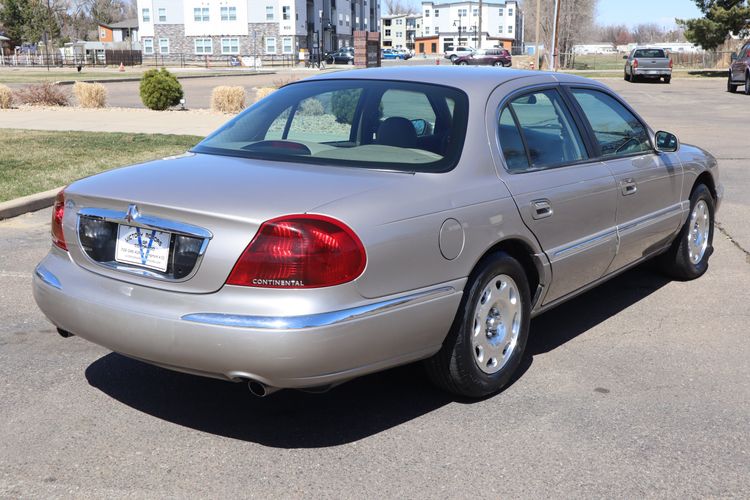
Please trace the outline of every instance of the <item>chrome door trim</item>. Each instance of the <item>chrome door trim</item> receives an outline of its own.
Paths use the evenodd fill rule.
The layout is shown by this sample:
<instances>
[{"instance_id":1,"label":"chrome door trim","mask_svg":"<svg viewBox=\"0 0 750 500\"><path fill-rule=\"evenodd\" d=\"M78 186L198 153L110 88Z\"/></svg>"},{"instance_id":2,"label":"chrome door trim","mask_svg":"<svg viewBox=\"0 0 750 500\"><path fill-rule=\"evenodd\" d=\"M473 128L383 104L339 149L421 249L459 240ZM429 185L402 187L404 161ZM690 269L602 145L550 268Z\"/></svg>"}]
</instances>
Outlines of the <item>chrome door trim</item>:
<instances>
[{"instance_id":1,"label":"chrome door trim","mask_svg":"<svg viewBox=\"0 0 750 500\"><path fill-rule=\"evenodd\" d=\"M398 307L406 307L455 294L457 290L451 286L445 286L439 288L352 308L329 312L296 316L255 316L213 313L194 313L181 316L181 320L209 325L239 328L274 330L299 330L330 326L387 312Z\"/></svg>"},{"instance_id":2,"label":"chrome door trim","mask_svg":"<svg viewBox=\"0 0 750 500\"><path fill-rule=\"evenodd\" d=\"M617 228L613 228L586 239L577 241L571 245L564 247L554 251L553 256L557 259L561 259L597 245L613 237L617 237Z\"/></svg>"},{"instance_id":3,"label":"chrome door trim","mask_svg":"<svg viewBox=\"0 0 750 500\"><path fill-rule=\"evenodd\" d=\"M640 230L644 227L661 221L678 214L681 214L684 210L681 203L660 210L643 217L631 221L625 224L618 226L618 232L621 234L625 234Z\"/></svg>"}]
</instances>

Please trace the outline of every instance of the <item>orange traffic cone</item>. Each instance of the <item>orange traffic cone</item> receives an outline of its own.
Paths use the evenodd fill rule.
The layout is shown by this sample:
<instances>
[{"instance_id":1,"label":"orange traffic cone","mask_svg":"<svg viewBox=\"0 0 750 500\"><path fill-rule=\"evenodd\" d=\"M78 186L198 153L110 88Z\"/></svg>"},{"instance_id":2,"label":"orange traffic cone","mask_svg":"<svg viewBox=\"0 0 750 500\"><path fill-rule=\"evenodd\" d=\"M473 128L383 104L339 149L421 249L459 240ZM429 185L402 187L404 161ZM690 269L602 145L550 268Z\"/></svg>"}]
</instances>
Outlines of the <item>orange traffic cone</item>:
<instances>
[{"instance_id":1,"label":"orange traffic cone","mask_svg":"<svg viewBox=\"0 0 750 500\"><path fill-rule=\"evenodd\" d=\"M124 72L125 70L124 64L121 61L119 68L119 72Z\"/></svg>"}]
</instances>

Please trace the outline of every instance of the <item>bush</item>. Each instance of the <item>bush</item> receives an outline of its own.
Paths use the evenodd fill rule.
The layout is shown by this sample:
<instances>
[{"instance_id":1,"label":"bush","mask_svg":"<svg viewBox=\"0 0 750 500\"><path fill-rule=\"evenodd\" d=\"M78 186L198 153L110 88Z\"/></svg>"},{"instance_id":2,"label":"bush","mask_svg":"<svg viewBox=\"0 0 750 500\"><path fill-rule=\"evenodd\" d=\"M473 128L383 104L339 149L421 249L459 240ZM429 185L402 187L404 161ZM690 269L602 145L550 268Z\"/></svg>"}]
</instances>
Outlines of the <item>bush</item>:
<instances>
[{"instance_id":1,"label":"bush","mask_svg":"<svg viewBox=\"0 0 750 500\"><path fill-rule=\"evenodd\" d=\"M352 89L350 90L341 90L333 93L331 99L331 108L337 122L345 124L352 124L353 118L360 95L361 89Z\"/></svg>"},{"instance_id":2,"label":"bush","mask_svg":"<svg viewBox=\"0 0 750 500\"><path fill-rule=\"evenodd\" d=\"M62 88L52 83L48 82L46 83L28 85L17 91L16 96L19 102L23 104L43 106L67 106L69 102L69 98L66 92Z\"/></svg>"},{"instance_id":3,"label":"bush","mask_svg":"<svg viewBox=\"0 0 750 500\"><path fill-rule=\"evenodd\" d=\"M106 106L107 94L106 88L101 83L94 83L76 82L73 86L73 93L78 101L80 107L87 108L102 108Z\"/></svg>"},{"instance_id":4,"label":"bush","mask_svg":"<svg viewBox=\"0 0 750 500\"><path fill-rule=\"evenodd\" d=\"M8 87L4 85L0 85L0 109L8 109L12 107L13 101L13 95L12 90Z\"/></svg>"},{"instance_id":5,"label":"bush","mask_svg":"<svg viewBox=\"0 0 750 500\"><path fill-rule=\"evenodd\" d=\"M302 101L300 108L300 113L303 115L315 116L319 116L325 114L325 110L323 105L321 101L316 98L309 98Z\"/></svg>"},{"instance_id":6,"label":"bush","mask_svg":"<svg viewBox=\"0 0 750 500\"><path fill-rule=\"evenodd\" d=\"M140 94L142 101L146 107L155 110L164 110L170 107L178 105L183 97L184 93L181 85L175 76L163 68L160 70L152 69L143 74L140 84Z\"/></svg>"},{"instance_id":7,"label":"bush","mask_svg":"<svg viewBox=\"0 0 750 500\"><path fill-rule=\"evenodd\" d=\"M241 86L218 86L213 89L211 96L211 109L218 112L234 114L239 113L245 106L245 89Z\"/></svg>"},{"instance_id":8,"label":"bush","mask_svg":"<svg viewBox=\"0 0 750 500\"><path fill-rule=\"evenodd\" d=\"M260 88L256 89L255 96L255 100L256 102L266 97L278 89L271 87L262 87L264 88Z\"/></svg>"}]
</instances>

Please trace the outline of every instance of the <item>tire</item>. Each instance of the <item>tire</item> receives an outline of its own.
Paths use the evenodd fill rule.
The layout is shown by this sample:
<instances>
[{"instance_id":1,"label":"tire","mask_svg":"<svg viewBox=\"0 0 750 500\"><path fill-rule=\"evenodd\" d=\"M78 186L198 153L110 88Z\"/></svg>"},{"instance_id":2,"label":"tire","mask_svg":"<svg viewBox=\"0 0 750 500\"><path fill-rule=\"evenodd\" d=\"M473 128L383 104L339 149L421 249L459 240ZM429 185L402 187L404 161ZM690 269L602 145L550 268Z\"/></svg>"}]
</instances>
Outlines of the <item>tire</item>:
<instances>
[{"instance_id":1,"label":"tire","mask_svg":"<svg viewBox=\"0 0 750 500\"><path fill-rule=\"evenodd\" d=\"M501 61L497 61L493 63L493 66L498 67L504 66L503 65Z\"/></svg>"},{"instance_id":2,"label":"tire","mask_svg":"<svg viewBox=\"0 0 750 500\"><path fill-rule=\"evenodd\" d=\"M624 80L626 81L630 81L630 74L629 76L627 72L624 72Z\"/></svg>"},{"instance_id":3,"label":"tire","mask_svg":"<svg viewBox=\"0 0 750 500\"><path fill-rule=\"evenodd\" d=\"M520 264L503 251L484 258L469 278L458 312L440 351L424 362L430 379L439 387L461 396L479 398L499 391L509 382L522 360L528 337L530 318L530 294L527 278Z\"/></svg>"},{"instance_id":4,"label":"tire","mask_svg":"<svg viewBox=\"0 0 750 500\"><path fill-rule=\"evenodd\" d=\"M457 65L465 66L469 64L465 61L461 61L457 63L459 64Z\"/></svg>"},{"instance_id":5,"label":"tire","mask_svg":"<svg viewBox=\"0 0 750 500\"><path fill-rule=\"evenodd\" d=\"M455 60L458 56L454 54L449 57L449 58L451 62L454 62Z\"/></svg>"},{"instance_id":6,"label":"tire","mask_svg":"<svg viewBox=\"0 0 750 500\"><path fill-rule=\"evenodd\" d=\"M690 211L689 216L669 250L660 257L662 265L667 273L678 280L690 280L698 278L705 273L708 268L708 260L713 251L712 243L714 231L714 217L715 203L710 191L704 184L698 184L693 190L690 199Z\"/></svg>"},{"instance_id":7,"label":"tire","mask_svg":"<svg viewBox=\"0 0 750 500\"><path fill-rule=\"evenodd\" d=\"M738 85L733 84L731 73L731 70L730 72L727 81L727 92L732 93L736 93L738 86Z\"/></svg>"},{"instance_id":8,"label":"tire","mask_svg":"<svg viewBox=\"0 0 750 500\"><path fill-rule=\"evenodd\" d=\"M750 72L747 72L745 76L744 94L746 95L750 95Z\"/></svg>"},{"instance_id":9,"label":"tire","mask_svg":"<svg viewBox=\"0 0 750 500\"><path fill-rule=\"evenodd\" d=\"M666 84L670 84L671 81L671 77L664 77L664 81Z\"/></svg>"}]
</instances>

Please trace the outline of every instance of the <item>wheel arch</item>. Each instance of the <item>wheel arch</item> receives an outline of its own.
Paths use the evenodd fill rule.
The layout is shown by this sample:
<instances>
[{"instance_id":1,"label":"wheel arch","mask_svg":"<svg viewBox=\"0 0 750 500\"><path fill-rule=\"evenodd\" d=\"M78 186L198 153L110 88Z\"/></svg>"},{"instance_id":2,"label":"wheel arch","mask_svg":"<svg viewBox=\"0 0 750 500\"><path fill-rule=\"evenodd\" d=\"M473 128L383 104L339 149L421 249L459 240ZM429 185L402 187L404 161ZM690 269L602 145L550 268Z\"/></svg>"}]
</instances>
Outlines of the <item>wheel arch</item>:
<instances>
[{"instance_id":1,"label":"wheel arch","mask_svg":"<svg viewBox=\"0 0 750 500\"><path fill-rule=\"evenodd\" d=\"M706 185L716 203L717 198L716 186L712 175L707 171L703 171L705 172L700 173L694 182L690 192L691 196L695 190L698 185L702 184Z\"/></svg>"}]
</instances>

